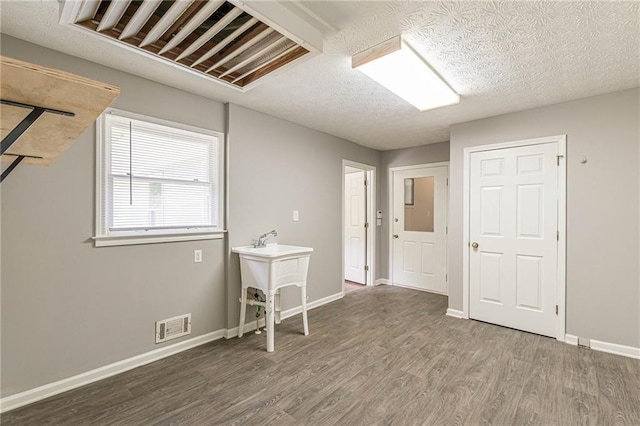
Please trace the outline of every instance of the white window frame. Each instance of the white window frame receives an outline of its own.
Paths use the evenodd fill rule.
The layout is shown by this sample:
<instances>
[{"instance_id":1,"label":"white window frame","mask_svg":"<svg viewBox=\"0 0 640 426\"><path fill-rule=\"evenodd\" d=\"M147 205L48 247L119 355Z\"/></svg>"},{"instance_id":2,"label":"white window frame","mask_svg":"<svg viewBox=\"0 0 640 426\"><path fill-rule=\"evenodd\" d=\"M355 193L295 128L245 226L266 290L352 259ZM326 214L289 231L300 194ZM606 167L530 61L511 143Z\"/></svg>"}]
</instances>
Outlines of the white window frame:
<instances>
[{"instance_id":1,"label":"white window frame","mask_svg":"<svg viewBox=\"0 0 640 426\"><path fill-rule=\"evenodd\" d=\"M96 217L94 242L96 247L130 245L199 240L220 239L224 236L224 210L225 195L224 170L225 166L224 155L224 133L200 128L153 117L108 107L96 122L96 192L95 207ZM107 221L103 214L107 194L103 193L104 185L104 180L108 171L105 154L108 142L105 137L107 129L105 116L111 114L122 117L213 136L218 137L218 151L217 155L218 167L218 181L216 187L218 199L217 205L218 209L217 215L218 223L216 227L204 230L198 229L192 231L186 230L171 231L166 229L154 230L119 231L110 234L106 225Z\"/></svg>"}]
</instances>

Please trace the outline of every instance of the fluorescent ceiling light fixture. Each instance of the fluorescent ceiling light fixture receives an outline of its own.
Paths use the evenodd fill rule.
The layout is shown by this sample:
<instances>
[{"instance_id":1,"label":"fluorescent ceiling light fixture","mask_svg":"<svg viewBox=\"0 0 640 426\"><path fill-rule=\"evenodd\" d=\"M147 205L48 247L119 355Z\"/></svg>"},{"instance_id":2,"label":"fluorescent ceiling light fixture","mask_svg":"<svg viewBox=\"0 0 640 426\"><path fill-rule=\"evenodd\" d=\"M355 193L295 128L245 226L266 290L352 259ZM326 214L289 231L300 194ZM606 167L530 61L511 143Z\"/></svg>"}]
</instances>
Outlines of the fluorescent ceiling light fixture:
<instances>
[{"instance_id":1,"label":"fluorescent ceiling light fixture","mask_svg":"<svg viewBox=\"0 0 640 426\"><path fill-rule=\"evenodd\" d=\"M389 90L413 105L421 111L452 105L459 103L460 97L401 36L397 36L352 57L352 68L357 69Z\"/></svg>"}]
</instances>

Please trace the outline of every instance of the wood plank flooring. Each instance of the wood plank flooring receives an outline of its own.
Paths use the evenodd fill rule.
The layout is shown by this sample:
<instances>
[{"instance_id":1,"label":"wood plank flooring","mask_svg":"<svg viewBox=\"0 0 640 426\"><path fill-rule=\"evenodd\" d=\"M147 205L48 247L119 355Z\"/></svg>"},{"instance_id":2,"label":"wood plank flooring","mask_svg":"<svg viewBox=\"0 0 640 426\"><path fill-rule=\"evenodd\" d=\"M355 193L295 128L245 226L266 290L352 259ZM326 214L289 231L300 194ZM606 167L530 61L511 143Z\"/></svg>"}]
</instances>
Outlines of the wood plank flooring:
<instances>
[{"instance_id":1,"label":"wood plank flooring","mask_svg":"<svg viewBox=\"0 0 640 426\"><path fill-rule=\"evenodd\" d=\"M366 285L346 280L345 279L344 286L345 293L349 293L353 291L361 290L366 288Z\"/></svg>"},{"instance_id":2,"label":"wood plank flooring","mask_svg":"<svg viewBox=\"0 0 640 426\"><path fill-rule=\"evenodd\" d=\"M572 346L547 338L479 322L445 317L447 299L443 296L394 287L381 286L348 293L345 298L309 312L311 336L303 337L300 315L286 320L276 329L276 353L265 353L265 334L217 341L2 415L2 425L218 425L321 425L394 424L404 425L479 424L509 425L532 424L550 425L609 424L640 425L640 361Z\"/></svg>"}]
</instances>

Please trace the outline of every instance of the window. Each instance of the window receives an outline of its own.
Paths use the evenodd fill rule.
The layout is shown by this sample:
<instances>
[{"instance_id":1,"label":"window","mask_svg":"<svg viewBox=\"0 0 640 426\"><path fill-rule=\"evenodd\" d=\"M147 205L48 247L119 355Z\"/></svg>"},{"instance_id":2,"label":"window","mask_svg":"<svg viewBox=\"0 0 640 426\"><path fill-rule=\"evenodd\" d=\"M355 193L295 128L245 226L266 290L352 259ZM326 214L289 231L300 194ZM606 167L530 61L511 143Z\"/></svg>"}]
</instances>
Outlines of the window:
<instances>
[{"instance_id":1,"label":"window","mask_svg":"<svg viewBox=\"0 0 640 426\"><path fill-rule=\"evenodd\" d=\"M97 219L96 246L133 244L200 239L220 238L222 229L222 188L221 181L222 135L218 133L151 118L109 109L98 120L97 191Z\"/></svg>"}]
</instances>

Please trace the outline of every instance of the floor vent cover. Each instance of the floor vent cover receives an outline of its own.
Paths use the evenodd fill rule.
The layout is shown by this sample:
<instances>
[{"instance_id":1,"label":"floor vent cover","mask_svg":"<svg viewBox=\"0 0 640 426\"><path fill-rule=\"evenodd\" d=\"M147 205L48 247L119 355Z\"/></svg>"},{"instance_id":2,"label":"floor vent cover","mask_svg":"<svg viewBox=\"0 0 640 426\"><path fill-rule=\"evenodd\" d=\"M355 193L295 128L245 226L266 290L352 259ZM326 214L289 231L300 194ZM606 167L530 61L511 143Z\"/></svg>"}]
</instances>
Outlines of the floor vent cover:
<instances>
[{"instance_id":1,"label":"floor vent cover","mask_svg":"<svg viewBox=\"0 0 640 426\"><path fill-rule=\"evenodd\" d=\"M178 316L156 322L156 343L160 343L186 335L191 334L191 313Z\"/></svg>"}]
</instances>

